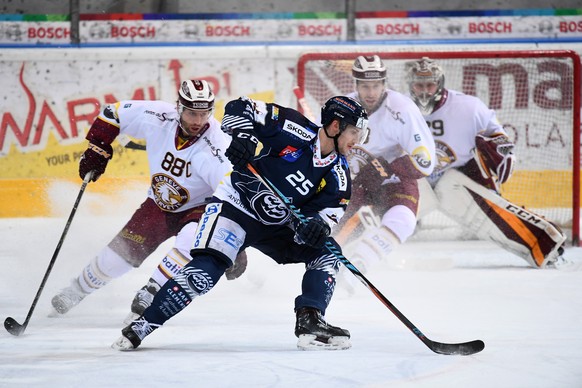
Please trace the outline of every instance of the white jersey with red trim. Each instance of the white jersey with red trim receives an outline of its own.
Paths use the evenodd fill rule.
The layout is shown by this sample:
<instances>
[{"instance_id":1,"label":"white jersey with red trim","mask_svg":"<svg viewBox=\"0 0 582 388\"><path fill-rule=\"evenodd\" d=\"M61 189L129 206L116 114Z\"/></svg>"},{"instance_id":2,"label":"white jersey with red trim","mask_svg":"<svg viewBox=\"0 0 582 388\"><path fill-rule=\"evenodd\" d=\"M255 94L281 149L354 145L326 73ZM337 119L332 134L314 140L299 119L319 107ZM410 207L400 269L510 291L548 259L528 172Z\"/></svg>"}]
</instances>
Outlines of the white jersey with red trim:
<instances>
[{"instance_id":1,"label":"white jersey with red trim","mask_svg":"<svg viewBox=\"0 0 582 388\"><path fill-rule=\"evenodd\" d=\"M426 176L431 174L436 163L435 146L433 138L419 109L409 97L393 90L387 89L385 98L377 110L370 114L368 126L370 130L368 141L362 147L377 158L382 157L390 162L403 155L410 155L414 167ZM356 91L347 96L360 101Z\"/></svg>"},{"instance_id":2,"label":"white jersey with red trim","mask_svg":"<svg viewBox=\"0 0 582 388\"><path fill-rule=\"evenodd\" d=\"M463 166L473 158L473 150L476 145L475 139L478 133L488 136L498 133L507 134L497 119L495 112L487 107L479 98L453 90L446 90L443 96L444 102L432 113L424 117L432 132L436 144L437 164L434 171L428 179L433 187L445 171L450 168Z\"/></svg>"},{"instance_id":3,"label":"white jersey with red trim","mask_svg":"<svg viewBox=\"0 0 582 388\"><path fill-rule=\"evenodd\" d=\"M180 212L204 204L211 196L225 174L231 170L232 166L224 154L230 142L230 137L221 131L220 124L214 117L210 117L207 128L200 137L179 146L178 129L179 116L175 105L162 101L146 101L128 100L106 106L100 115L100 119L119 127L122 134L145 140L151 179L151 186L147 195L154 200L160 209L170 212Z\"/></svg>"}]
</instances>

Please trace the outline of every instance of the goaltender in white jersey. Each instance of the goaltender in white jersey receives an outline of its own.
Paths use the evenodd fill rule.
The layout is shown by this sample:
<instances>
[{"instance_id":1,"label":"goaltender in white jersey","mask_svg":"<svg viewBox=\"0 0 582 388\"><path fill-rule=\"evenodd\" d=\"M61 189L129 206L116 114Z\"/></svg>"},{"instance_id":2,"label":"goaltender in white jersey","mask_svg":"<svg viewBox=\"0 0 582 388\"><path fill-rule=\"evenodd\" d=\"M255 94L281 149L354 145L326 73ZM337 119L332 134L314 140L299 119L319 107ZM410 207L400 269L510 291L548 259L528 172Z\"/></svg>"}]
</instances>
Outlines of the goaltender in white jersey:
<instances>
[{"instance_id":1,"label":"goaltender in white jersey","mask_svg":"<svg viewBox=\"0 0 582 388\"><path fill-rule=\"evenodd\" d=\"M443 69L434 61L425 57L415 61L410 61L406 65L410 96L421 110L434 136L438 161L435 171L428 177L429 185L421 184L421 215L435 208L440 209L480 239L492 240L503 248L526 260L532 267L539 268L560 265L566 261L561 257L566 236L558 227L541 216L508 201L500 195L500 185L511 177L515 163L514 145L497 119L495 112L489 108L478 98L445 88Z\"/></svg>"},{"instance_id":2,"label":"goaltender in white jersey","mask_svg":"<svg viewBox=\"0 0 582 388\"><path fill-rule=\"evenodd\" d=\"M104 171L113 154L112 143L120 134L145 140L151 178L151 185L146 199L123 228L104 249L88 263L70 285L53 297L52 304L57 313L64 314L91 293L107 284L110 280L121 276L133 268L138 266L168 238L177 236L175 245L162 260L147 283L136 295L131 306L130 320L142 313L162 285L190 261L190 245L198 223L207 203L221 180L233 167L224 154L230 142L230 137L223 133L217 120L212 116L215 98L207 82L202 80L186 80L181 83L176 104L159 101L121 101L104 107L86 135L90 144L80 160L79 173L82 178L91 171L93 180L97 180ZM227 278L237 277L237 269L246 267L246 256L243 252L237 259L237 266L230 267Z\"/></svg>"}]
</instances>

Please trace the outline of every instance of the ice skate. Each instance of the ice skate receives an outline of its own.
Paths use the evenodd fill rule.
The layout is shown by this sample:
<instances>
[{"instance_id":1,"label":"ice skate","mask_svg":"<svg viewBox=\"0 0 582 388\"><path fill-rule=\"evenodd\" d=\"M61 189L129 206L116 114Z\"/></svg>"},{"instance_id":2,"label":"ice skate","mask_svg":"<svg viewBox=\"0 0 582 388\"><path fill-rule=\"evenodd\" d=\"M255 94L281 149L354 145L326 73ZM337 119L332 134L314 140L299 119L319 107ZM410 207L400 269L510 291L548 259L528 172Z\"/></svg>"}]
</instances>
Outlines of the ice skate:
<instances>
[{"instance_id":1,"label":"ice skate","mask_svg":"<svg viewBox=\"0 0 582 388\"><path fill-rule=\"evenodd\" d=\"M320 311L314 308L306 307L299 309L296 314L296 319L295 334L298 338L297 347L302 350L342 350L351 348L350 335L348 330L333 326L326 323L322 316Z\"/></svg>"},{"instance_id":2,"label":"ice skate","mask_svg":"<svg viewBox=\"0 0 582 388\"><path fill-rule=\"evenodd\" d=\"M122 336L117 339L111 346L114 349L121 351L126 351L135 350L141 343L144 338L160 326L160 325L150 323L143 318L139 318L123 329L122 330Z\"/></svg>"},{"instance_id":3,"label":"ice skate","mask_svg":"<svg viewBox=\"0 0 582 388\"><path fill-rule=\"evenodd\" d=\"M79 304L89 293L83 291L79 283L78 279L73 279L70 286L65 288L52 298L51 303L56 313L55 315L61 314L61 315L66 313L75 306Z\"/></svg>"},{"instance_id":4,"label":"ice skate","mask_svg":"<svg viewBox=\"0 0 582 388\"><path fill-rule=\"evenodd\" d=\"M558 250L558 255L552 259L547 262L545 266L547 268L552 268L557 269L561 271L567 271L565 272L576 271L582 269L582 263L569 260L564 257L564 247L559 247Z\"/></svg>"},{"instance_id":5,"label":"ice skate","mask_svg":"<svg viewBox=\"0 0 582 388\"><path fill-rule=\"evenodd\" d=\"M160 290L160 285L154 280L150 278L147 284L140 289L136 294L132 302L131 307L131 311L125 319L124 324L128 325L135 320L142 316L146 308L150 306L156 293Z\"/></svg>"}]
</instances>

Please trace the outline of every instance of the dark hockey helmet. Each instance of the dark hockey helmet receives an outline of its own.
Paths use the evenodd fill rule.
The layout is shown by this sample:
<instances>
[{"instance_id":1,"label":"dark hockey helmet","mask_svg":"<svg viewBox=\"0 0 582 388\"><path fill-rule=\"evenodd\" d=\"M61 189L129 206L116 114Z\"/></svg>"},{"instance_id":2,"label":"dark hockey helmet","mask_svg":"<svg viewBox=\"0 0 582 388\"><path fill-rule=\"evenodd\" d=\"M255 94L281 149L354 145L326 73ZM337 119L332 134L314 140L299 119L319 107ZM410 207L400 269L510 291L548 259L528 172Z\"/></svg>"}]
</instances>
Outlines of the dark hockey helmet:
<instances>
[{"instance_id":1,"label":"dark hockey helmet","mask_svg":"<svg viewBox=\"0 0 582 388\"><path fill-rule=\"evenodd\" d=\"M178 92L178 110L180 115L184 109L199 110L206 110L211 112L214 108L214 103L215 97L207 81L203 80L183 80Z\"/></svg>"},{"instance_id":2,"label":"dark hockey helmet","mask_svg":"<svg viewBox=\"0 0 582 388\"><path fill-rule=\"evenodd\" d=\"M357 81L372 81L385 80L387 77L387 71L385 66L383 62L377 54L372 56L358 56L354 62L352 66L352 74L353 78Z\"/></svg>"},{"instance_id":3,"label":"dark hockey helmet","mask_svg":"<svg viewBox=\"0 0 582 388\"><path fill-rule=\"evenodd\" d=\"M409 89L410 95L416 104L420 109L423 115L428 115L432 113L435 107L441 99L443 95L445 78L442 68L433 60L427 57L424 57L417 61L410 61L405 64L406 74L406 79Z\"/></svg>"},{"instance_id":4,"label":"dark hockey helmet","mask_svg":"<svg viewBox=\"0 0 582 388\"><path fill-rule=\"evenodd\" d=\"M336 96L329 99L321 108L321 122L322 126L326 127L334 120L338 120L339 122L340 131L344 131L348 125L352 125L360 129L362 133L361 139L366 140L368 129L368 116L366 111L362 105L354 99L344 96Z\"/></svg>"}]
</instances>

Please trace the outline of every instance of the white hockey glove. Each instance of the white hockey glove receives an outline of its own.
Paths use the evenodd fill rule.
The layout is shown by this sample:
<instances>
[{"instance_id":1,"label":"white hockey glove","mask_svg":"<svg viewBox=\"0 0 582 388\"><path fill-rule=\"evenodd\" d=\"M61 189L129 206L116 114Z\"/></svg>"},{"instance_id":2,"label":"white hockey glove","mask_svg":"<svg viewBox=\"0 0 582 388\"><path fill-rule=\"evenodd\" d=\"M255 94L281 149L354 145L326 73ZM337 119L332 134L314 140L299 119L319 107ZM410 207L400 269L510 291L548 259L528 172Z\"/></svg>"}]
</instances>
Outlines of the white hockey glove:
<instances>
[{"instance_id":1,"label":"white hockey glove","mask_svg":"<svg viewBox=\"0 0 582 388\"><path fill-rule=\"evenodd\" d=\"M476 136L476 147L474 150L474 157L479 167L484 178L488 179L492 175L496 176L499 183L504 183L511 177L515 163L515 157L513 153L514 145L505 134L496 134L490 137L479 135Z\"/></svg>"}]
</instances>

